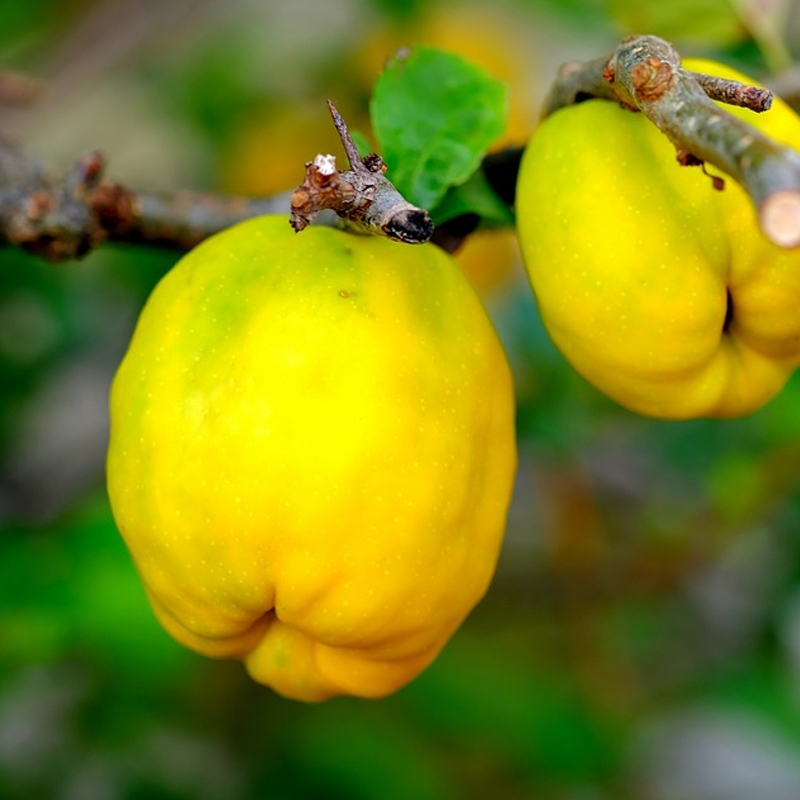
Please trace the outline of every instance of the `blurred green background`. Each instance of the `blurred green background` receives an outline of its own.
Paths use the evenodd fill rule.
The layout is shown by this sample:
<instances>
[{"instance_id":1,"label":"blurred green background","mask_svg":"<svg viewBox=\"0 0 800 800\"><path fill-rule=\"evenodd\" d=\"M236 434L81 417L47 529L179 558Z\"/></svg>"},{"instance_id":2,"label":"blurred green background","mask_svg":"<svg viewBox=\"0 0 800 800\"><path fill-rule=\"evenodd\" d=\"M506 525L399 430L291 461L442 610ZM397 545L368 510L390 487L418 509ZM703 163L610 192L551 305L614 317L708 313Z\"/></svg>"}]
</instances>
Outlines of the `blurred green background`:
<instances>
[{"instance_id":1,"label":"blurred green background","mask_svg":"<svg viewBox=\"0 0 800 800\"><path fill-rule=\"evenodd\" d=\"M379 701L338 699L310 706L282 699L247 678L241 664L203 660L174 643L157 625L109 513L103 478L108 385L149 290L177 258L176 252L106 245L82 261L53 265L8 248L0 250L0 798L18 800L349 799L790 800L800 797L800 375L766 409L744 420L668 423L642 419L607 401L573 373L547 339L524 279L512 234L480 232L458 256L487 303L512 360L517 386L520 467L504 550L491 591L429 670L393 697ZM306 162L318 152L340 152L323 101L332 97L351 125L368 133L367 103L374 76L397 47L422 41L462 53L511 85L512 113L504 143L524 142L559 63L605 55L626 33L656 33L670 38L684 54L717 57L793 94L792 60L800 55L800 12L793 3L708 0L662 4L607 0L494 0L490 3L416 2L412 0L149 0L32 0L0 3L0 68L34 77L42 88L34 104L2 110L0 131L59 173L95 146L108 153L110 178L138 187L266 194L298 185Z\"/></svg>"}]
</instances>

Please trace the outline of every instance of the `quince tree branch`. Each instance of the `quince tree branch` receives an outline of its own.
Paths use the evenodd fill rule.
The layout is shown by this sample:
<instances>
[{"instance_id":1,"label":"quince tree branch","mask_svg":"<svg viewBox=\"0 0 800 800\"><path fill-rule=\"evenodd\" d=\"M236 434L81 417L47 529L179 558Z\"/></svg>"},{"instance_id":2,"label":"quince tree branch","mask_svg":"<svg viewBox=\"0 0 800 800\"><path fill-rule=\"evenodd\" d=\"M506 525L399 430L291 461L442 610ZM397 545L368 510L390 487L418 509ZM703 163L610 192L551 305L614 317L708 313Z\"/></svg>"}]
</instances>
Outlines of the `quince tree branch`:
<instances>
[{"instance_id":1,"label":"quince tree branch","mask_svg":"<svg viewBox=\"0 0 800 800\"><path fill-rule=\"evenodd\" d=\"M85 156L62 178L55 178L21 149L0 138L0 245L15 245L56 262L81 257L105 240L188 249L216 232L244 219L265 214L285 215L289 222L292 193L288 192L265 198L248 198L180 191L162 194L138 191L104 179L105 160L102 154L94 151ZM305 220L327 207L337 213L321 220L322 224L336 224L340 220L361 232L383 235L404 242L422 242L430 238L433 227L427 212L407 204L384 174L385 168L378 155L360 159L338 112L333 119L346 141L345 148L353 168L348 172L328 171L331 162L324 162L320 171L316 160L309 167L329 190L314 198L314 190L308 193L319 206ZM299 229L292 212L292 223Z\"/></svg>"},{"instance_id":2,"label":"quince tree branch","mask_svg":"<svg viewBox=\"0 0 800 800\"><path fill-rule=\"evenodd\" d=\"M105 161L99 152L88 153L65 177L56 180L22 150L0 139L0 245L17 245L55 261L79 257L104 240L188 249L212 234L242 220L262 214L285 214L297 231L311 222L340 225L406 242L433 240L451 251L465 234L458 230L447 245L447 224L435 233L428 213L407 203L386 177L383 161L375 153L361 158L340 116L331 103L330 110L350 164L350 170L339 171L332 156L320 155L306 165L306 178L295 191L264 198L249 198L179 191L159 194L140 191L104 179ZM721 109L713 100L742 105L757 111L767 110L772 98L768 91L683 70L679 54L666 42L650 35L624 40L609 57L565 66L553 87L543 113L593 97L606 98L643 113L674 142L681 164L713 164L741 184L755 202L763 230L771 240L784 247L800 246L800 154L769 139L751 126ZM487 155L482 168L500 195L511 205L521 151ZM0 80L0 105L35 97L36 87L13 76Z\"/></svg>"},{"instance_id":3,"label":"quince tree branch","mask_svg":"<svg viewBox=\"0 0 800 800\"><path fill-rule=\"evenodd\" d=\"M64 178L56 179L22 151L0 140L0 244L15 245L56 262L83 256L100 243L107 240L188 249L211 234L247 217L269 213L288 213L288 198L280 196L261 200L202 194L182 191L169 194L138 192L104 179L105 160L100 152L92 152L82 158Z\"/></svg>"},{"instance_id":4,"label":"quince tree branch","mask_svg":"<svg viewBox=\"0 0 800 800\"><path fill-rule=\"evenodd\" d=\"M730 81L697 74L681 68L681 57L668 42L653 36L639 36L625 39L608 58L564 65L543 108L545 116L565 106L591 98L601 98L615 101L628 108L642 113L660 129L675 145L680 163L687 165L711 163L741 184L756 206L761 227L767 237L777 245L788 248L800 245L800 153L772 140L747 123L720 108L713 100L747 107L758 112L768 110L773 98L768 91Z\"/></svg>"}]
</instances>

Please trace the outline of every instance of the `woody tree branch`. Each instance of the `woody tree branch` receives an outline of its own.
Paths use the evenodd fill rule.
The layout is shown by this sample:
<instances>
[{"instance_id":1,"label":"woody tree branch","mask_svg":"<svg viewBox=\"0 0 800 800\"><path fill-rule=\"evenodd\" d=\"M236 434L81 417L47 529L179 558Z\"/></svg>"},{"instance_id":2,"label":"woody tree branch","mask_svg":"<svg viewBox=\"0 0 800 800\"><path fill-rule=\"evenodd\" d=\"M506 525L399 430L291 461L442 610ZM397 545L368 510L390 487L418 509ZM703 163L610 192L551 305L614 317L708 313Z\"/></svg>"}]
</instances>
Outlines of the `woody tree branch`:
<instances>
[{"instance_id":1,"label":"woody tree branch","mask_svg":"<svg viewBox=\"0 0 800 800\"><path fill-rule=\"evenodd\" d=\"M800 153L772 140L744 121L723 110L713 100L746 107L758 112L769 110L773 98L768 91L726 80L696 74L682 68L680 55L664 40L651 36L626 38L608 58L565 65L543 108L546 116L565 106L594 97L615 101L632 110L641 112L675 144L679 161L684 164L711 163L738 182L750 196L757 210L762 231L777 245L788 248L800 245Z\"/></svg>"},{"instance_id":2,"label":"woody tree branch","mask_svg":"<svg viewBox=\"0 0 800 800\"><path fill-rule=\"evenodd\" d=\"M387 178L382 160L374 154L360 157L335 107L329 107L351 168L340 171L332 157L320 154L306 165L306 177L296 191L268 198L247 198L179 191L165 194L142 192L105 179L103 155L90 152L64 178L56 179L20 149L0 140L0 244L17 245L56 261L80 256L105 240L188 249L206 237L241 220L261 214L285 214L297 231L312 221L345 226L407 242L421 242L430 239L433 227L426 211L407 204ZM721 109L713 100L740 105L759 111L768 110L772 97L764 90L683 70L679 54L665 41L649 35L624 40L610 57L567 65L556 80L544 108L544 114L591 97L605 98L644 114L675 144L679 160L684 164L711 163L740 183L753 199L764 233L780 247L800 246L800 154L770 139L748 124ZM504 188L499 194L511 205L520 152L487 155L482 168L493 186Z\"/></svg>"},{"instance_id":3,"label":"woody tree branch","mask_svg":"<svg viewBox=\"0 0 800 800\"><path fill-rule=\"evenodd\" d=\"M136 191L104 179L105 158L98 151L86 155L62 178L55 178L22 151L6 143L0 142L0 243L18 246L54 261L81 257L103 241L127 242L188 249L211 234L247 217L268 213L289 213L288 195L260 200L183 192L160 194Z\"/></svg>"},{"instance_id":4,"label":"woody tree branch","mask_svg":"<svg viewBox=\"0 0 800 800\"><path fill-rule=\"evenodd\" d=\"M407 203L385 176L382 159L374 155L360 159L339 113L330 107L351 162L351 170L339 173L331 156L319 157L307 165L310 174L318 163L326 164L320 176L328 191L317 192L317 187L306 187L306 200L313 204L302 225L297 223L291 200L300 190L261 199L179 191L162 194L140 191L104 179L105 159L99 151L87 154L63 178L55 178L22 150L0 139L0 244L15 245L54 261L81 257L104 240L189 249L207 237L244 219L265 214L285 215L298 231L321 211L328 209L335 214L322 217L323 224L346 224L363 233L376 234L406 242L423 242L430 238L433 226L426 212Z\"/></svg>"}]
</instances>

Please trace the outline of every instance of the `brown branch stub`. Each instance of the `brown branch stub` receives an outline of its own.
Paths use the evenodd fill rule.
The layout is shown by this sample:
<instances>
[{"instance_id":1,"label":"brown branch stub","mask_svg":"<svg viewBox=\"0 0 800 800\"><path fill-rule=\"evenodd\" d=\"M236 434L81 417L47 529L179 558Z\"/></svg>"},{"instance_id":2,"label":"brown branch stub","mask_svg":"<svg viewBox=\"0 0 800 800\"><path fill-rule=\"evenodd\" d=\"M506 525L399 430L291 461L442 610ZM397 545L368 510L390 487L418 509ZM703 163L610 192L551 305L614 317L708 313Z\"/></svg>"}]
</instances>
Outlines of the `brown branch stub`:
<instances>
[{"instance_id":1,"label":"brown branch stub","mask_svg":"<svg viewBox=\"0 0 800 800\"><path fill-rule=\"evenodd\" d=\"M730 105L746 108L758 113L766 112L771 108L773 100L773 93L768 89L750 85L701 73L686 71L690 76L696 80L709 98Z\"/></svg>"},{"instance_id":2,"label":"brown branch stub","mask_svg":"<svg viewBox=\"0 0 800 800\"><path fill-rule=\"evenodd\" d=\"M319 212L329 209L336 213L346 227L361 233L382 235L397 241L413 244L423 243L429 240L433 232L433 224L428 213L405 200L385 175L386 166L381 157L374 153L361 157L344 121L333 103L328 101L329 109L349 162L350 170L338 171L333 156L320 154L306 164L306 175L304 181L294 192L291 199L290 225L299 232L312 222Z\"/></svg>"},{"instance_id":3,"label":"brown branch stub","mask_svg":"<svg viewBox=\"0 0 800 800\"><path fill-rule=\"evenodd\" d=\"M545 116L565 106L591 98L613 100L630 109L641 112L667 136L675 146L680 163L688 165L712 164L741 184L757 208L762 229L770 240L782 247L800 246L800 153L774 141L746 122L722 109L714 101L738 105L757 111L767 110L772 102L772 93L734 81L698 75L682 68L680 56L668 42L652 35L626 38L608 58L573 64L559 76L545 103Z\"/></svg>"}]
</instances>

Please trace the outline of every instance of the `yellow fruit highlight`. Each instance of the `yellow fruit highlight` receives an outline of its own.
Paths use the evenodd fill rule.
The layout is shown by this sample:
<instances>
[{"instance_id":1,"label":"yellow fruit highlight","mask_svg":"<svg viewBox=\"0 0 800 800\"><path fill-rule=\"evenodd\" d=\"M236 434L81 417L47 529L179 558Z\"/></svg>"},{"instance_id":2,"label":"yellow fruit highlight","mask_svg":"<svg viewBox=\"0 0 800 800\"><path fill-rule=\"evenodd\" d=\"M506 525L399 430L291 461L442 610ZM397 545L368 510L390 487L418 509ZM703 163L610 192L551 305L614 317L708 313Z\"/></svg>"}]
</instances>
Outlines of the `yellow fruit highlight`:
<instances>
[{"instance_id":1,"label":"yellow fruit highlight","mask_svg":"<svg viewBox=\"0 0 800 800\"><path fill-rule=\"evenodd\" d=\"M543 321L559 350L588 381L624 406L641 413L661 418L731 417L754 412L778 393L800 361L800 250L783 250L769 242L760 230L752 202L737 183L728 177L721 193L700 169L678 165L674 146L642 115L629 112L608 101L593 100L557 112L540 125L527 147L519 176L517 200L518 227L523 255ZM800 149L800 119L777 98L771 110L762 114L724 106L777 141ZM711 62L686 61L687 69L754 83L733 70Z\"/></svg>"},{"instance_id":2,"label":"yellow fruit highlight","mask_svg":"<svg viewBox=\"0 0 800 800\"><path fill-rule=\"evenodd\" d=\"M340 693L380 698L407 683L429 664L490 585L503 535L516 462L512 381L505 355L481 304L451 258L432 245L408 246L316 226L296 235L284 217L264 217L239 224L199 245L162 279L146 305L112 387L108 486L114 517L139 569L157 617L175 639L207 656L241 658L254 679L289 697L315 702Z\"/></svg>"}]
</instances>

